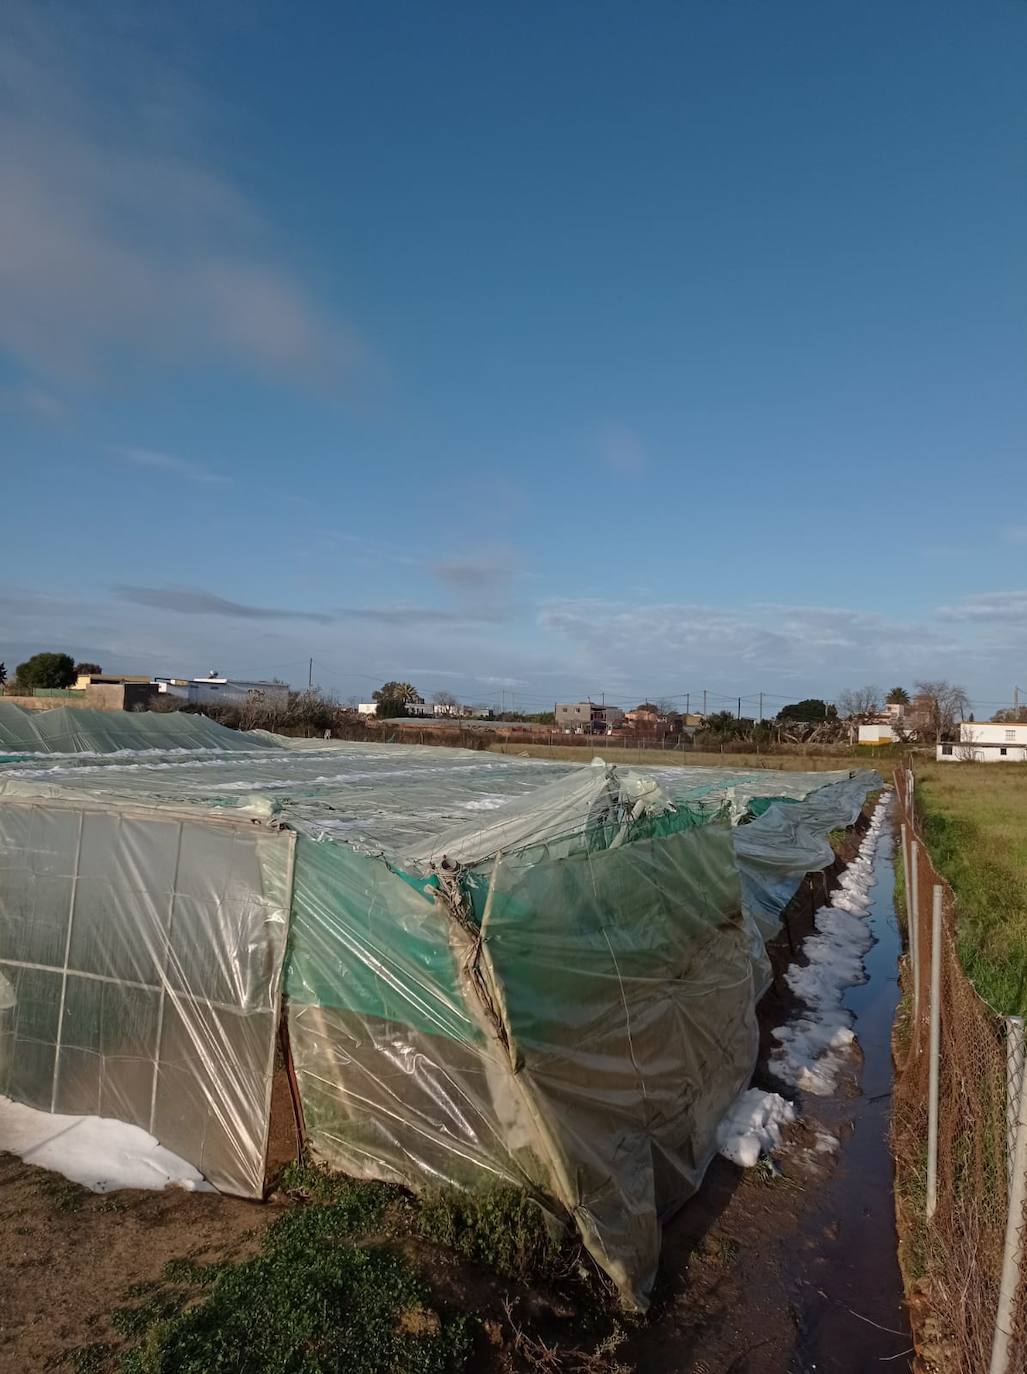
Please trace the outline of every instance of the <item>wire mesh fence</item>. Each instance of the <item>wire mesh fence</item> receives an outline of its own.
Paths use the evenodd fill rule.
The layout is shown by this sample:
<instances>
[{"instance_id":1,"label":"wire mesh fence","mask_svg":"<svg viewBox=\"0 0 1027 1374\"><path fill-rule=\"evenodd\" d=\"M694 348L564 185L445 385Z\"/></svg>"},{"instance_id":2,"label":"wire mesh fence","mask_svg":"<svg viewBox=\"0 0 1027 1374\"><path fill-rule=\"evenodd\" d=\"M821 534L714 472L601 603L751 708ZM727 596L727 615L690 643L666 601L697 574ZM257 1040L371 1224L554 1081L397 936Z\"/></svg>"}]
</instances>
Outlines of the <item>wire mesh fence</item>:
<instances>
[{"instance_id":1,"label":"wire mesh fence","mask_svg":"<svg viewBox=\"0 0 1027 1374\"><path fill-rule=\"evenodd\" d=\"M901 1260L921 1368L946 1374L1021 1374L1027 1367L1027 1254L1022 1171L1025 1161L1016 1162L1017 1124L1023 1113L1024 1034L1020 1019L1001 1016L982 1000L963 971L957 948L953 893L933 866L919 833L912 775L901 769L895 776L900 822L904 828L903 893L909 955L903 965L903 1000L895 1036L896 1078L892 1126ZM930 1149L932 969L936 955L938 992L936 1172L932 1180ZM933 922L934 889L941 888L940 925ZM1008 1225L1011 1195L1015 1200L1015 1225ZM935 951L934 928L941 935Z\"/></svg>"}]
</instances>

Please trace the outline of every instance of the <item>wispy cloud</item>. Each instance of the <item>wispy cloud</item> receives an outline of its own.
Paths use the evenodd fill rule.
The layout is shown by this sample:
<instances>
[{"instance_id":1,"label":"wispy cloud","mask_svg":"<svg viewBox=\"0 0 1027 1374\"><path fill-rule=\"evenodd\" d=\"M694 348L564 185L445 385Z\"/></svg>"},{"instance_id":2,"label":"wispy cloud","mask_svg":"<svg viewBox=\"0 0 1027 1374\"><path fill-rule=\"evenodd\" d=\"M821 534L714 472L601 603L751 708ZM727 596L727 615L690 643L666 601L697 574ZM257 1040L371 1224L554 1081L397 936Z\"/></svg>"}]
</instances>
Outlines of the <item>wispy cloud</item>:
<instances>
[{"instance_id":1,"label":"wispy cloud","mask_svg":"<svg viewBox=\"0 0 1027 1374\"><path fill-rule=\"evenodd\" d=\"M1027 590L1008 591L973 594L954 604L941 607L937 613L943 619L955 622L965 621L969 622L1002 621L1012 626L1022 627L1027 624Z\"/></svg>"},{"instance_id":2,"label":"wispy cloud","mask_svg":"<svg viewBox=\"0 0 1027 1374\"><path fill-rule=\"evenodd\" d=\"M86 23L74 8L42 7L10 0L0 22L0 265L0 349L35 373L81 379L113 371L124 359L218 360L293 378L339 382L366 352L351 328L326 314L286 264L287 252L252 203L211 161L204 146L210 141L211 109L185 82L176 79L171 47L159 56L132 38L134 28L98 12Z\"/></svg>"},{"instance_id":3,"label":"wispy cloud","mask_svg":"<svg viewBox=\"0 0 1027 1374\"><path fill-rule=\"evenodd\" d=\"M194 616L217 616L240 620L283 620L306 621L322 624L331 624L334 617L326 613L293 609L257 606L233 601L213 593L197 589L168 587L151 587L121 584L112 589L123 600L154 609Z\"/></svg>"},{"instance_id":4,"label":"wispy cloud","mask_svg":"<svg viewBox=\"0 0 1027 1374\"><path fill-rule=\"evenodd\" d=\"M230 484L233 478L215 471L201 464L156 450L137 446L119 446L110 450L116 457L135 466L202 484Z\"/></svg>"},{"instance_id":5,"label":"wispy cloud","mask_svg":"<svg viewBox=\"0 0 1027 1374\"><path fill-rule=\"evenodd\" d=\"M433 575L452 590L462 595L491 596L507 591L514 574L513 560L503 555L494 554L446 559L433 564L430 569Z\"/></svg>"},{"instance_id":6,"label":"wispy cloud","mask_svg":"<svg viewBox=\"0 0 1027 1374\"><path fill-rule=\"evenodd\" d=\"M645 446L639 435L629 428L620 425L607 427L599 436L599 451L600 461L607 470L618 476L631 476L639 473L647 467L648 457Z\"/></svg>"},{"instance_id":7,"label":"wispy cloud","mask_svg":"<svg viewBox=\"0 0 1027 1374\"><path fill-rule=\"evenodd\" d=\"M25 414L49 421L58 421L65 417L67 410L65 402L53 392L33 384L25 384L19 386L0 388L0 409Z\"/></svg>"},{"instance_id":8,"label":"wispy cloud","mask_svg":"<svg viewBox=\"0 0 1027 1374\"><path fill-rule=\"evenodd\" d=\"M697 673L724 673L726 666L734 676L839 681L879 673L925 672L924 665L937 664L959 647L953 638L929 624L897 622L877 614L846 609L756 605L726 609L686 603L641 604L577 599L548 601L539 608L539 626L566 645L578 647L585 670L610 685L627 678L638 681L638 664L669 682L686 674L692 683Z\"/></svg>"},{"instance_id":9,"label":"wispy cloud","mask_svg":"<svg viewBox=\"0 0 1027 1374\"><path fill-rule=\"evenodd\" d=\"M398 627L428 629L435 625L458 629L500 624L511 618L509 610L505 606L455 609L409 605L399 606L340 608L337 612L338 618L371 622Z\"/></svg>"}]
</instances>

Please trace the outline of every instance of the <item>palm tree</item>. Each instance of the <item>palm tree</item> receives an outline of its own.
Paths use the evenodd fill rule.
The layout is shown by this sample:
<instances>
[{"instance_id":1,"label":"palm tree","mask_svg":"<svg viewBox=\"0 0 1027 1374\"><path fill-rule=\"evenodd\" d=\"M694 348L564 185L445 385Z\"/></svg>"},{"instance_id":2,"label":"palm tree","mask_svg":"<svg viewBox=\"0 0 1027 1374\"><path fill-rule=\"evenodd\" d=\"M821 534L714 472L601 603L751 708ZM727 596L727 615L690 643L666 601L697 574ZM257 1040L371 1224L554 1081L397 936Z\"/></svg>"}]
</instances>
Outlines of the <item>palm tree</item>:
<instances>
[{"instance_id":1,"label":"palm tree","mask_svg":"<svg viewBox=\"0 0 1027 1374\"><path fill-rule=\"evenodd\" d=\"M888 693L886 699L887 704L909 705L910 697L908 691L904 688L900 686L895 686Z\"/></svg>"}]
</instances>

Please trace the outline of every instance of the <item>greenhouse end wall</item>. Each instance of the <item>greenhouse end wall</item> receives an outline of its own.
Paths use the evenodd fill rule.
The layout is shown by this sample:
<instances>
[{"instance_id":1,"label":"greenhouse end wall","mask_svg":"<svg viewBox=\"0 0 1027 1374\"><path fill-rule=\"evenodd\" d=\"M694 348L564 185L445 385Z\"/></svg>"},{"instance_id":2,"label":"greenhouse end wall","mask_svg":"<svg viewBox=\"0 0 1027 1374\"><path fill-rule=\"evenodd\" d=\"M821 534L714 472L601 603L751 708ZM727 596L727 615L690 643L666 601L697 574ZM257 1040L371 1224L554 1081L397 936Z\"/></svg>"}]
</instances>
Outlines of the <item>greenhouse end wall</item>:
<instances>
[{"instance_id":1,"label":"greenhouse end wall","mask_svg":"<svg viewBox=\"0 0 1027 1374\"><path fill-rule=\"evenodd\" d=\"M671 834L558 858L516 854L465 877L479 918L462 924L437 900L434 883L411 879L377 859L337 845L299 840L286 1004L309 1145L319 1157L354 1174L398 1181L416 1189L440 1182L478 1188L498 1179L529 1187L572 1216L586 1245L631 1305L644 1307L658 1263L661 1218L695 1191L714 1152L716 1124L752 1071L757 1045L753 967L729 825L719 820Z\"/></svg>"},{"instance_id":2,"label":"greenhouse end wall","mask_svg":"<svg viewBox=\"0 0 1027 1374\"><path fill-rule=\"evenodd\" d=\"M244 823L186 817L160 810L134 812L63 804L4 802L0 816L0 1093L46 1111L111 1117L139 1126L194 1165L220 1190L258 1198L263 1194L265 1148L295 836Z\"/></svg>"}]
</instances>

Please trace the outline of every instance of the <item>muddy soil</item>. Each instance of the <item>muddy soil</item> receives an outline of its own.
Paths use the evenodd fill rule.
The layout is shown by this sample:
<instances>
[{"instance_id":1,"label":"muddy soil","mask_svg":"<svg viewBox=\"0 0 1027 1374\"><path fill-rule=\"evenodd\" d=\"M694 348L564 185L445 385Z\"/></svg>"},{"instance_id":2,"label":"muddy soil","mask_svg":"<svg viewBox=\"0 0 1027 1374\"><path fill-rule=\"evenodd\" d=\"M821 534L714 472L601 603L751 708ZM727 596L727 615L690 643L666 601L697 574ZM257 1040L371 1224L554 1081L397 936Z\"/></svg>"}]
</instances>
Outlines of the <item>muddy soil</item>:
<instances>
[{"instance_id":1,"label":"muddy soil","mask_svg":"<svg viewBox=\"0 0 1027 1374\"><path fill-rule=\"evenodd\" d=\"M866 958L871 982L849 994L864 1052L854 1052L848 1077L831 1099L802 1099L802 1116L776 1166L745 1171L717 1158L700 1192L667 1224L661 1270L648 1321L626 1323L627 1338L615 1357L640 1374L852 1374L869 1369L907 1371L909 1340L896 1261L887 1134L890 1065L886 1041L897 996L894 946L886 930L891 908L891 865L882 842L872 920L879 942ZM117 1339L108 1324L108 1313L129 1301L130 1285L157 1278L167 1259L241 1258L257 1249L264 1230L289 1202L250 1203L214 1194L124 1192L101 1197L0 1153L0 1374L61 1368L63 1355L86 1344ZM493 1342L485 1341L471 1365L478 1373L530 1368L513 1349L513 1333L504 1313L504 1298L511 1298L516 1321L543 1334L548 1345L582 1347L582 1316L556 1294L515 1289L440 1252L416 1256L434 1279L440 1302L486 1313ZM782 978L826 893L820 875L805 884L789 910L787 928L770 949L775 984L760 1005L761 1057L754 1083L780 1091L767 1068L771 1028L786 1019L795 1004ZM817 1127L841 1139L838 1153L817 1150ZM290 1123L284 1115L275 1122L282 1155L288 1154ZM852 858L861 837L850 835L840 857Z\"/></svg>"}]
</instances>

